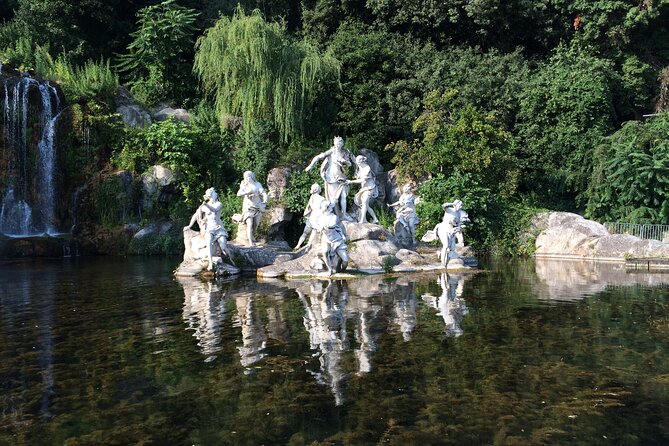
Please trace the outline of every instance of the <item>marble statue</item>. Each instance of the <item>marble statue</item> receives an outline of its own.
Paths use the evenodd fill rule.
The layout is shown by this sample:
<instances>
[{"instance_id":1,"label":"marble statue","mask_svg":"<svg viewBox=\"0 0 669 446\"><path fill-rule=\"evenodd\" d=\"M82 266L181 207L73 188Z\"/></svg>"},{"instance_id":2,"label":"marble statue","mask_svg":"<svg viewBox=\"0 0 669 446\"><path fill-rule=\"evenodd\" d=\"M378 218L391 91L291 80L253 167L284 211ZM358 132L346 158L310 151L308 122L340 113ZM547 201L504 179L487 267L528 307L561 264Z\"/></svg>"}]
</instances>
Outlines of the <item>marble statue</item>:
<instances>
[{"instance_id":1,"label":"marble statue","mask_svg":"<svg viewBox=\"0 0 669 446\"><path fill-rule=\"evenodd\" d=\"M399 236L399 233L404 231L408 234L411 244L415 245L415 229L419 221L415 204L415 198L411 190L411 186L408 184L403 187L403 192L397 201L388 205L389 206L395 208L396 219L394 223L395 234Z\"/></svg>"},{"instance_id":2,"label":"marble statue","mask_svg":"<svg viewBox=\"0 0 669 446\"><path fill-rule=\"evenodd\" d=\"M455 232L456 240L456 245L460 246L464 246L464 241L463 237L462 228L465 224L470 222L467 212L462 209L462 204L463 204L461 200L456 200L451 203L446 203L441 206L445 211L445 213L452 213L455 218L456 228Z\"/></svg>"},{"instance_id":3,"label":"marble statue","mask_svg":"<svg viewBox=\"0 0 669 446\"><path fill-rule=\"evenodd\" d=\"M354 197L354 202L360 209L358 223L367 223L366 218L368 213L372 218L372 223L377 224L378 220L374 211L370 206L370 201L378 196L378 189L376 183L375 174L367 162L367 158L363 155L359 155L355 158L356 168L356 178L353 180L347 180L346 184L360 184L360 189Z\"/></svg>"},{"instance_id":4,"label":"marble statue","mask_svg":"<svg viewBox=\"0 0 669 446\"><path fill-rule=\"evenodd\" d=\"M207 248L208 270L213 270L213 260L215 247L218 246L222 254L228 257L232 264L232 257L228 249L227 244L228 234L222 222L220 217L222 205L219 200L214 188L207 189L203 197L203 202L194 213L188 225L184 227L184 231L188 231L197 222L200 229L200 235L206 243Z\"/></svg>"},{"instance_id":5,"label":"marble statue","mask_svg":"<svg viewBox=\"0 0 669 446\"><path fill-rule=\"evenodd\" d=\"M462 210L462 201L456 200L451 203L446 203L442 205L445 211L442 222L436 225L434 230L436 235L442 243L442 248L439 254L439 258L443 266L448 266L449 261L458 259L459 263L463 263L457 252L456 247L457 242L462 239L462 224L469 221L469 219L466 212Z\"/></svg>"},{"instance_id":6,"label":"marble statue","mask_svg":"<svg viewBox=\"0 0 669 446\"><path fill-rule=\"evenodd\" d=\"M314 183L309 190L311 195L303 214L306 218L305 227L303 233L300 237L296 246L294 249L295 251L299 250L302 244L309 235L310 237L306 247L311 246L316 231L312 232L313 228L315 227L322 210L322 204L326 199L320 194L322 190L320 184Z\"/></svg>"},{"instance_id":7,"label":"marble statue","mask_svg":"<svg viewBox=\"0 0 669 446\"><path fill-rule=\"evenodd\" d=\"M248 246L255 246L256 241L253 235L254 230L257 229L268 202L268 196L263 187L256 179L254 173L250 171L246 171L243 175L243 179L238 190L237 195L243 197L242 212L241 216L233 216L233 219L240 224L240 230L242 230L241 225L245 225Z\"/></svg>"},{"instance_id":8,"label":"marble statue","mask_svg":"<svg viewBox=\"0 0 669 446\"><path fill-rule=\"evenodd\" d=\"M333 147L326 151L315 156L304 171L309 171L321 160L320 174L324 181L325 187L325 198L330 202L334 203L336 207L336 212L339 217L344 220L348 220L346 199L348 192L347 178L345 172L346 167L351 165L352 156L348 150L344 148L344 142L342 137L335 137L333 143Z\"/></svg>"},{"instance_id":9,"label":"marble statue","mask_svg":"<svg viewBox=\"0 0 669 446\"><path fill-rule=\"evenodd\" d=\"M324 200L321 206L321 214L316 223L316 229L320 232L321 243L319 255L330 275L338 272L342 272L346 270L349 261L348 250L346 244L347 237L345 229L335 211L335 204Z\"/></svg>"}]
</instances>

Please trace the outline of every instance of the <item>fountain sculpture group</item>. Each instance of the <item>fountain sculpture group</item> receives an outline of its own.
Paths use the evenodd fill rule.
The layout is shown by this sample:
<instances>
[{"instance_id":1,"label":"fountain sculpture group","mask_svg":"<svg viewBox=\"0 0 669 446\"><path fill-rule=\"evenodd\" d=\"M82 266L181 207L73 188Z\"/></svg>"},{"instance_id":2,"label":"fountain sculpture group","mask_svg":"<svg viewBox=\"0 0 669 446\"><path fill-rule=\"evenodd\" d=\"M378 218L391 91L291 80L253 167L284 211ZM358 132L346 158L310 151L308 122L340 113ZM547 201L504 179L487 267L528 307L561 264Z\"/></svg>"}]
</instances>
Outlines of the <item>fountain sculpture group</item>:
<instances>
[{"instance_id":1,"label":"fountain sculpture group","mask_svg":"<svg viewBox=\"0 0 669 446\"><path fill-rule=\"evenodd\" d=\"M379 194L375 174L364 155L355 157L346 149L342 138L335 136L332 148L315 156L304 171L309 171L320 161L320 175L324 184L324 197L320 184L313 184L310 189L310 197L303 214L306 219L304 230L289 258L284 255L279 261L284 268L309 269L314 274L330 276L345 272L351 260L349 253L350 238L347 229L365 234L355 239L370 239L372 234L377 234L375 244L369 245L378 251L378 257L399 254L398 249L387 250L386 238L393 237L402 240L405 246L414 247L416 227L419 221L416 209L416 200L410 185L405 185L398 200L388 205L395 211L394 234L390 234L378 225L378 219L370 204ZM240 270L235 264L228 242L228 234L221 219L221 204L214 188L205 191L204 199L184 229L185 260L177 271L177 275L194 275L204 270L219 274L237 274ZM269 200L264 188L256 179L253 172L246 171L236 196L243 197L242 213L233 215L232 219L238 226L236 244L253 249L257 244L254 234L265 212ZM422 239L426 241L441 241L442 247L438 255L440 264L437 268L465 268L465 263L458 253L457 246L463 246L462 227L469 220L460 200L444 204L444 219ZM351 185L360 185L353 201L357 208L357 216L347 213L347 196ZM355 179L346 178L346 168L354 164L356 168ZM422 257L418 253L404 249L403 257ZM276 277L276 270L264 273L268 277ZM199 233L191 229L196 222L199 227ZM295 255L302 260L295 264ZM366 220L369 214L371 223Z\"/></svg>"}]
</instances>

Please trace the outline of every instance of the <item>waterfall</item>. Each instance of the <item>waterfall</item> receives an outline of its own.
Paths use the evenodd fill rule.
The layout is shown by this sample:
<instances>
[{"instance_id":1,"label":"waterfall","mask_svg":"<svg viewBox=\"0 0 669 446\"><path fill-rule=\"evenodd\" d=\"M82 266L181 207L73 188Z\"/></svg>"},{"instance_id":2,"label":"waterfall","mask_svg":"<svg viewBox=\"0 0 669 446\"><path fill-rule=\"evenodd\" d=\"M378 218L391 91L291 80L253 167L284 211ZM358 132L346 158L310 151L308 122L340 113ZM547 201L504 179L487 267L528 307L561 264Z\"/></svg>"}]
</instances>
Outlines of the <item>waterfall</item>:
<instances>
[{"instance_id":1,"label":"waterfall","mask_svg":"<svg viewBox=\"0 0 669 446\"><path fill-rule=\"evenodd\" d=\"M47 81L38 81L24 74L20 77L4 76L1 85L4 93L0 98L2 109L2 127L0 133L5 138L0 157L0 233L17 236L25 236L57 233L56 204L56 171L57 167L56 138L56 123L60 113L60 102L56 88Z\"/></svg>"}]
</instances>

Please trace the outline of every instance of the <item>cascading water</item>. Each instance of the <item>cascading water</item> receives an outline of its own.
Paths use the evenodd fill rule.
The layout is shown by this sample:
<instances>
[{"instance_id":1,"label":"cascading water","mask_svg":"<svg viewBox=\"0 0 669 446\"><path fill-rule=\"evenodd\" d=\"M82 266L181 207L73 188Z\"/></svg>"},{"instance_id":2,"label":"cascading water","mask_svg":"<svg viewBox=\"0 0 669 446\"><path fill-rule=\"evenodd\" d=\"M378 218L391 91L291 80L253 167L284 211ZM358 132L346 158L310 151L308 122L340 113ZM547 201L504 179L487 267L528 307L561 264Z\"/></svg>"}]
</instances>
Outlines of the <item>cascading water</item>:
<instances>
[{"instance_id":1,"label":"cascading water","mask_svg":"<svg viewBox=\"0 0 669 446\"><path fill-rule=\"evenodd\" d=\"M0 69L3 93L0 97L2 105L2 127L0 133L3 151L0 155L0 233L15 236L27 236L57 233L56 214L56 123L60 113L60 102L56 88L47 81L38 81L25 74L20 77L14 76L3 76Z\"/></svg>"}]
</instances>

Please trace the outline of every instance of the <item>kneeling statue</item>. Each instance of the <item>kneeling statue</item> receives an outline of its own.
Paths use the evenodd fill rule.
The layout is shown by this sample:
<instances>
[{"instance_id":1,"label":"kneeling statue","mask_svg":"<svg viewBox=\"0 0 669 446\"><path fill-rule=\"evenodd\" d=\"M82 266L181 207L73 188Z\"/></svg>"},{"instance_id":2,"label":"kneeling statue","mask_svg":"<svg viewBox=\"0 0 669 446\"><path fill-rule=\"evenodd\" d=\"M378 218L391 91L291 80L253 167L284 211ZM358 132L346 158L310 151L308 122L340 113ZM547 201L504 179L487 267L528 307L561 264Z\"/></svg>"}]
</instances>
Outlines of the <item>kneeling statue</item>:
<instances>
[{"instance_id":1,"label":"kneeling statue","mask_svg":"<svg viewBox=\"0 0 669 446\"><path fill-rule=\"evenodd\" d=\"M200 233L199 237L204 238L207 248L208 270L213 270L213 259L215 246L219 247L222 255L226 255L233 265L232 257L227 246L227 242L228 234L220 218L222 203L218 200L218 196L213 187L207 189L203 197L204 200L193 215L188 225L184 227L184 231L189 230L197 222L200 229ZM185 249L190 250L194 258L198 257L195 247L197 243L194 239L189 246Z\"/></svg>"}]
</instances>

